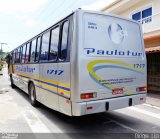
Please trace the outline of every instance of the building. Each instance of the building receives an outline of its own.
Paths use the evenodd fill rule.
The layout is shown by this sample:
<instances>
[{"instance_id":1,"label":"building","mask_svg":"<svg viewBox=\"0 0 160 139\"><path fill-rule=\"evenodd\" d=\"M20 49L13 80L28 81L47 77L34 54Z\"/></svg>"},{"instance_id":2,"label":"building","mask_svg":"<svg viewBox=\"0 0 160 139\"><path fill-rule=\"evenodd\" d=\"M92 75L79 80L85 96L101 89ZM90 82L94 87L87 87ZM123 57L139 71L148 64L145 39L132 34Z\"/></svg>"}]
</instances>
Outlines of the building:
<instances>
[{"instance_id":1,"label":"building","mask_svg":"<svg viewBox=\"0 0 160 139\"><path fill-rule=\"evenodd\" d=\"M136 20L142 24L143 36L144 38L145 50L147 54L148 68L148 90L150 91L154 91L158 93L160 93L160 0L115 0L114 2L102 9L103 12L107 12L119 15L125 17L135 20Z\"/></svg>"}]
</instances>

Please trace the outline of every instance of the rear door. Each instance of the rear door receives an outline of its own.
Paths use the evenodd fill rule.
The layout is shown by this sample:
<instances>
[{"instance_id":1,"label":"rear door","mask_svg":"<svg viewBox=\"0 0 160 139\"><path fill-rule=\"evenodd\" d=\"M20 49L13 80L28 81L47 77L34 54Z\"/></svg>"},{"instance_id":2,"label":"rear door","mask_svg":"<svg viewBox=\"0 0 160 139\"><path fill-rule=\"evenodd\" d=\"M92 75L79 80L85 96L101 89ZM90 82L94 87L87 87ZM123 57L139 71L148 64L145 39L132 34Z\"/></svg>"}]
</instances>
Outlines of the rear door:
<instances>
[{"instance_id":1,"label":"rear door","mask_svg":"<svg viewBox=\"0 0 160 139\"><path fill-rule=\"evenodd\" d=\"M80 92L82 93L97 92L97 98L95 99L100 99L120 96L129 95L140 93L136 91L137 87L146 86L146 61L142 39L141 29L138 23L128 20L108 15L93 14L85 13L82 18L83 18L83 47L82 45L83 51L81 48L83 54L80 55L81 59L79 66L81 73L79 73L80 85Z\"/></svg>"}]
</instances>

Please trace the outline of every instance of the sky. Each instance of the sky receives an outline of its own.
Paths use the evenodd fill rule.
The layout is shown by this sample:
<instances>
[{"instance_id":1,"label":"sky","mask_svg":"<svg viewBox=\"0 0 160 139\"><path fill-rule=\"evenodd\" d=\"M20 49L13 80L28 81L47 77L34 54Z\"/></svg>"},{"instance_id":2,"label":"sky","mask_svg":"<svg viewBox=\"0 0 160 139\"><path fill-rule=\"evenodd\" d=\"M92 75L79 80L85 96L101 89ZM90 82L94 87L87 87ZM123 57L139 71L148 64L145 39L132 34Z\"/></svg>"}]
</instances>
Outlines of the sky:
<instances>
[{"instance_id":1,"label":"sky","mask_svg":"<svg viewBox=\"0 0 160 139\"><path fill-rule=\"evenodd\" d=\"M66 16L70 13L78 8L82 8L82 9L98 11L105 6L110 3L114 1L115 0L0 0L0 43L7 43L7 45L3 45L3 51L9 52L20 45L33 37L41 32L61 19Z\"/></svg>"}]
</instances>

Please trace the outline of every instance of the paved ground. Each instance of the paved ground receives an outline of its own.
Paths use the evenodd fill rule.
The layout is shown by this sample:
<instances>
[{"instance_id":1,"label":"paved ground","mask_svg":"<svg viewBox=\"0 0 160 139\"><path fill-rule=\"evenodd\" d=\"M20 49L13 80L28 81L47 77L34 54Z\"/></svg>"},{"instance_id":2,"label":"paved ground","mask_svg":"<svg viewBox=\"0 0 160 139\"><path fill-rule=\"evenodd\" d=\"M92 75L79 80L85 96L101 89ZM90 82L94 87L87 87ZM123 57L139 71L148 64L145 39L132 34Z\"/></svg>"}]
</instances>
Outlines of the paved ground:
<instances>
[{"instance_id":1,"label":"paved ground","mask_svg":"<svg viewBox=\"0 0 160 139\"><path fill-rule=\"evenodd\" d=\"M148 93L148 95L146 103L147 103L151 105L160 107L160 92L158 95L158 92L154 92L152 93Z\"/></svg>"},{"instance_id":2,"label":"paved ground","mask_svg":"<svg viewBox=\"0 0 160 139\"><path fill-rule=\"evenodd\" d=\"M126 108L114 111L97 114L80 117L69 117L54 111L44 106L39 107L35 108L30 105L28 96L23 92L19 89L11 89L9 79L8 81L8 76L5 68L4 72L4 76L0 76L0 133L63 133L58 135L61 135L61 138L87 138L91 138L91 136L97 138L106 138L106 134L108 138L108 135L112 136L114 134L107 134L108 133L136 133L136 135L142 133L160 133L160 108L156 107L146 104L133 107ZM45 135L34 134L34 138L39 138ZM51 138L55 137L57 134L56 134L52 134ZM25 136L30 138L28 134ZM131 136L135 139L136 137ZM119 139L119 134L117 136ZM160 139L160 134L158 138Z\"/></svg>"}]
</instances>

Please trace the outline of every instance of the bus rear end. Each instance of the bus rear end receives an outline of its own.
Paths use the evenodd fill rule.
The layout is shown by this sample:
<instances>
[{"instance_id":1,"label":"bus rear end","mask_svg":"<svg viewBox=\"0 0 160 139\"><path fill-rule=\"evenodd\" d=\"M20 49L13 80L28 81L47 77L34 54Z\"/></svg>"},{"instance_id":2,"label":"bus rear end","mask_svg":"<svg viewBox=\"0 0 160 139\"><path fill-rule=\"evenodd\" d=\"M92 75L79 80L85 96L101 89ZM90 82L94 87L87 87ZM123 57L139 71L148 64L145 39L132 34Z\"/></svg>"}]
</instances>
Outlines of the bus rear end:
<instances>
[{"instance_id":1,"label":"bus rear end","mask_svg":"<svg viewBox=\"0 0 160 139\"><path fill-rule=\"evenodd\" d=\"M77 52L76 71L77 69L76 75L73 79L75 80L73 84L75 85L72 94L72 111L73 115L77 116L107 111L136 105L144 103L146 99L147 88L146 73L146 58L144 49L143 38L140 25L136 22L126 19L115 16L96 13L91 13L87 12L79 11L77 15L77 23L78 39L77 43L78 47Z\"/></svg>"}]
</instances>

